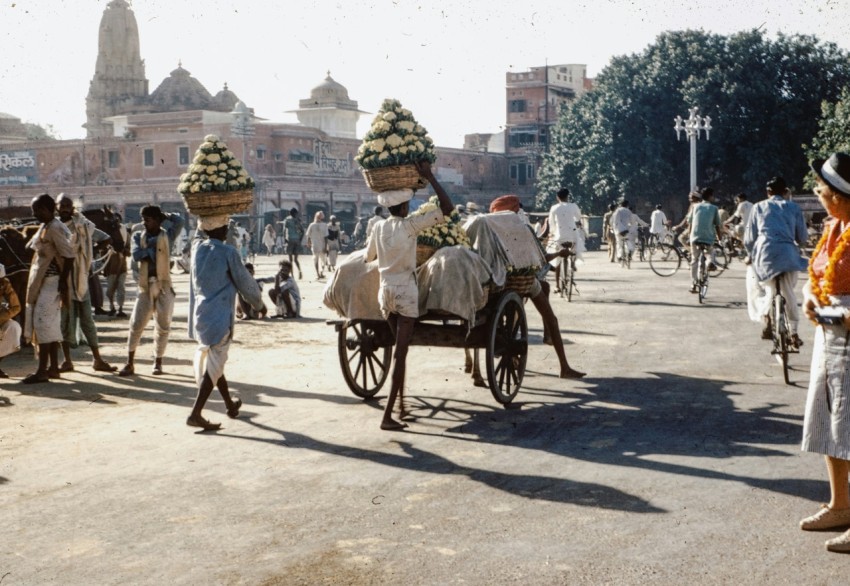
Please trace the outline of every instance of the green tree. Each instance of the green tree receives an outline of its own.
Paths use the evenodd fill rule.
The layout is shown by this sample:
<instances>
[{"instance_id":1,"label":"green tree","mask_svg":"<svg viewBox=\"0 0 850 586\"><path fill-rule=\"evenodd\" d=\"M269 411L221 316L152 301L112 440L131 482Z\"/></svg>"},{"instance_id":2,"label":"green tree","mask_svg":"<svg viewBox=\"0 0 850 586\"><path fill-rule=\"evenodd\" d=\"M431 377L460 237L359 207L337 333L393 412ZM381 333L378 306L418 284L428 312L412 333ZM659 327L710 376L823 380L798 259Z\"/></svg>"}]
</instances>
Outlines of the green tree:
<instances>
[{"instance_id":1,"label":"green tree","mask_svg":"<svg viewBox=\"0 0 850 586\"><path fill-rule=\"evenodd\" d=\"M28 141L29 140L57 140L57 134L53 126L49 124L45 126L42 126L35 123L27 122L24 125Z\"/></svg>"},{"instance_id":2,"label":"green tree","mask_svg":"<svg viewBox=\"0 0 850 586\"><path fill-rule=\"evenodd\" d=\"M799 185L808 168L802 146L816 133L821 99L834 100L842 87L850 83L850 58L833 44L819 42L813 36L781 35L771 41L758 31L745 31L729 37L691 30L664 33L640 54L617 57L598 75L594 89L566 107L552 133L553 143L540 172L538 205L543 206L551 198L552 188L557 181L568 186L585 209L599 213L610 202L623 197L655 204L683 198L689 190L689 148L686 140L677 141L672 125L675 115L686 116L689 107L700 106L700 114L713 118L710 140L701 139L698 149L698 185L711 185L722 198L742 191L761 195L766 178L779 174Z\"/></svg>"},{"instance_id":3,"label":"green tree","mask_svg":"<svg viewBox=\"0 0 850 586\"><path fill-rule=\"evenodd\" d=\"M850 87L844 87L836 102L823 101L821 105L821 114L818 133L812 140L811 144L805 147L806 156L809 161L816 159L826 159L834 152L841 152L850 153ZM805 187L809 189L814 188L814 174L810 171L806 178Z\"/></svg>"}]
</instances>

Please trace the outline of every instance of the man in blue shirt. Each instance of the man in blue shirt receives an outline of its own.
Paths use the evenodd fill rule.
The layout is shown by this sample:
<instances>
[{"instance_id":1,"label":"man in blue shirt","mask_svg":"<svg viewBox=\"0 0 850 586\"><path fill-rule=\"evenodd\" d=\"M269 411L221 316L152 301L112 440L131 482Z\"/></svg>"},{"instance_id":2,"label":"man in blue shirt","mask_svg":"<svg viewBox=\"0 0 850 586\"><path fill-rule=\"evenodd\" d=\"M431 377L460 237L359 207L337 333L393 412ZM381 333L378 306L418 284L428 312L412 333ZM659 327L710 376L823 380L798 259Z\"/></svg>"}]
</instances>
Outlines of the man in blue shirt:
<instances>
[{"instance_id":1,"label":"man in blue shirt","mask_svg":"<svg viewBox=\"0 0 850 586\"><path fill-rule=\"evenodd\" d=\"M787 302L789 326L794 344L798 347L803 344L796 332L800 314L795 291L799 271L807 270L807 262L801 255L799 247L807 241L807 229L801 209L797 204L784 198L788 189L783 178L774 176L767 184L768 198L753 205L744 234L744 243L751 260L751 266L757 279L764 284L766 302L759 305L758 312L764 324L762 339L771 339L771 326L768 315L777 277L779 281L780 290Z\"/></svg>"},{"instance_id":2,"label":"man in blue shirt","mask_svg":"<svg viewBox=\"0 0 850 586\"><path fill-rule=\"evenodd\" d=\"M212 423L202 417L202 410L214 387L218 387L230 418L237 417L242 403L241 399L233 400L229 393L228 383L224 375L224 369L230 344L232 340L235 321L235 300L238 292L257 312L263 309L260 287L246 267L242 264L239 252L232 246L224 242L227 232L227 216L201 217L192 250L190 286L189 334L199 345L193 362L198 391L197 397L191 413L187 420L187 425L215 431L221 427L219 423Z\"/></svg>"},{"instance_id":3,"label":"man in blue shirt","mask_svg":"<svg viewBox=\"0 0 850 586\"><path fill-rule=\"evenodd\" d=\"M714 269L715 258L713 246L720 233L722 225L718 209L713 203L713 189L707 187L701 191L702 201L692 206L687 217L687 222L690 227L691 272L692 282L691 293L698 293L698 264L700 247L705 246L709 247L710 254L709 271Z\"/></svg>"}]
</instances>

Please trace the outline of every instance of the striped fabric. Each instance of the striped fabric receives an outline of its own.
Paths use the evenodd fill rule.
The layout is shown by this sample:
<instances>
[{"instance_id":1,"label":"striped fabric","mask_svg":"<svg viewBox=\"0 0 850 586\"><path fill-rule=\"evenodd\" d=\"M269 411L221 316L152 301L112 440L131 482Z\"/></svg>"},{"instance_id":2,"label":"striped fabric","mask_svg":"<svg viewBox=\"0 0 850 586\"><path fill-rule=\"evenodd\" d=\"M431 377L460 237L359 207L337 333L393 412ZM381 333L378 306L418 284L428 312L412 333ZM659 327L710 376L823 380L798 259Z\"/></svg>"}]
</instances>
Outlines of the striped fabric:
<instances>
[{"instance_id":1,"label":"striped fabric","mask_svg":"<svg viewBox=\"0 0 850 586\"><path fill-rule=\"evenodd\" d=\"M811 374L806 404L803 428L802 450L826 455L843 460L850 460L850 396L850 341L850 332L842 326L819 326L816 331L812 357Z\"/></svg>"}]
</instances>

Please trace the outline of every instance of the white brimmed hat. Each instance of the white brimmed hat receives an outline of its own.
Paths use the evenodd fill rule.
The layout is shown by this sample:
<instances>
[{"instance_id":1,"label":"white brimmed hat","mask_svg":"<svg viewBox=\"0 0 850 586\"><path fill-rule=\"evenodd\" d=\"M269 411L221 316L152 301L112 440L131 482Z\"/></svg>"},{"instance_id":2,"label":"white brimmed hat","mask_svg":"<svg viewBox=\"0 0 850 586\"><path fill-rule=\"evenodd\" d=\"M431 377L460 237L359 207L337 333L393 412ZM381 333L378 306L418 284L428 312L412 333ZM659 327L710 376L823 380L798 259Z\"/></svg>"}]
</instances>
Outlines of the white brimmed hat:
<instances>
[{"instance_id":1,"label":"white brimmed hat","mask_svg":"<svg viewBox=\"0 0 850 586\"><path fill-rule=\"evenodd\" d=\"M834 190L844 196L850 197L850 155L838 152L833 154L826 160L820 159L814 160L811 164L812 170L825 182Z\"/></svg>"}]
</instances>

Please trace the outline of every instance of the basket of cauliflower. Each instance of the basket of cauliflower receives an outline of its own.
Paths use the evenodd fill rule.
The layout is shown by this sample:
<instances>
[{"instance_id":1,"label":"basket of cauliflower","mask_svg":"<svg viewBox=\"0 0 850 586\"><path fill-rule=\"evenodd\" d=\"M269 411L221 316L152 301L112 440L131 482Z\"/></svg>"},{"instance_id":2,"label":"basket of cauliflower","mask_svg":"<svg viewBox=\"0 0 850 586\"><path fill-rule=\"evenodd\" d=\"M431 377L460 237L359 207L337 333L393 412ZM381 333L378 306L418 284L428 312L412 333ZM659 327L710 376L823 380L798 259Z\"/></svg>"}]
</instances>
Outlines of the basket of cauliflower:
<instances>
[{"instance_id":1,"label":"basket of cauliflower","mask_svg":"<svg viewBox=\"0 0 850 586\"><path fill-rule=\"evenodd\" d=\"M241 163L218 136L210 134L206 136L196 152L193 161L188 165L186 173L182 174L177 190L181 195L188 211L198 216L212 216L245 212L252 204L254 183Z\"/></svg>"}]
</instances>

